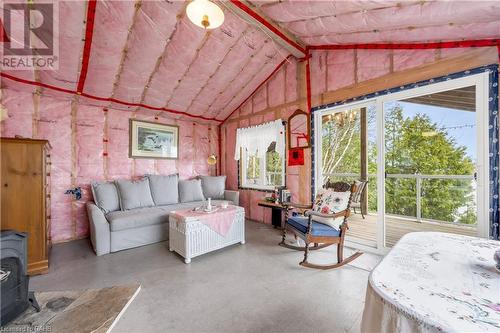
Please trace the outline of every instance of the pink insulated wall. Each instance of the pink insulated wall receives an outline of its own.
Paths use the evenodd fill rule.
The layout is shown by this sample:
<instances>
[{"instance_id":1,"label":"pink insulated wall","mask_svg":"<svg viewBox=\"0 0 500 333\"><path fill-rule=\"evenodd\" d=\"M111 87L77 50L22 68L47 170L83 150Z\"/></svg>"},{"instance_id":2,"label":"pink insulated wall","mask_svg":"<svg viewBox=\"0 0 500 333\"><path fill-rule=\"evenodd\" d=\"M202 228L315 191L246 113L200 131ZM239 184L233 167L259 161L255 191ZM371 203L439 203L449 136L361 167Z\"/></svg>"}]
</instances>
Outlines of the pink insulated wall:
<instances>
[{"instance_id":1,"label":"pink insulated wall","mask_svg":"<svg viewBox=\"0 0 500 333\"><path fill-rule=\"evenodd\" d=\"M218 152L218 127L214 125L197 123L191 121L169 118L165 115L144 111L134 112L80 104L72 100L41 96L32 93L2 89L1 104L8 116L1 122L1 137L19 136L29 138L48 139L52 147L51 154L52 163L51 176L51 238L54 243L88 236L88 221L84 204L92 198L90 187L91 181L110 180L121 178L137 178L149 173L156 174L166 174L179 173L181 178L189 178L199 175L214 174L215 170L207 165L206 160L209 154ZM132 159L128 157L129 143L129 120L132 118L179 126L180 155L178 160L142 159ZM65 190L81 186L83 196L81 200L76 200L70 195L64 194Z\"/></svg>"}]
</instances>

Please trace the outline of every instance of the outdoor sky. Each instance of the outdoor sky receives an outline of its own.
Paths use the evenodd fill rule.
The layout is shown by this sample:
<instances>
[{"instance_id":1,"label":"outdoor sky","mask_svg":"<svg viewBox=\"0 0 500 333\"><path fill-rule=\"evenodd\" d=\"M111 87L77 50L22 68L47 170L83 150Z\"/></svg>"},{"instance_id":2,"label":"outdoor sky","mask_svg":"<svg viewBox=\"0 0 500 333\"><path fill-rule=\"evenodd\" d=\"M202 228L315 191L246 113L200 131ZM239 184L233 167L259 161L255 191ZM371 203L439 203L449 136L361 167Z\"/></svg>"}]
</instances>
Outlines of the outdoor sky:
<instances>
[{"instance_id":1,"label":"outdoor sky","mask_svg":"<svg viewBox=\"0 0 500 333\"><path fill-rule=\"evenodd\" d=\"M475 125L471 128L467 127L455 129L445 128L449 136L454 138L458 145L467 147L467 153L475 162L477 157L476 150L476 114L475 112L465 111L454 109L409 103L398 101L404 110L404 116L413 118L417 114L427 114L433 122L437 123L439 127L451 127L465 125Z\"/></svg>"}]
</instances>

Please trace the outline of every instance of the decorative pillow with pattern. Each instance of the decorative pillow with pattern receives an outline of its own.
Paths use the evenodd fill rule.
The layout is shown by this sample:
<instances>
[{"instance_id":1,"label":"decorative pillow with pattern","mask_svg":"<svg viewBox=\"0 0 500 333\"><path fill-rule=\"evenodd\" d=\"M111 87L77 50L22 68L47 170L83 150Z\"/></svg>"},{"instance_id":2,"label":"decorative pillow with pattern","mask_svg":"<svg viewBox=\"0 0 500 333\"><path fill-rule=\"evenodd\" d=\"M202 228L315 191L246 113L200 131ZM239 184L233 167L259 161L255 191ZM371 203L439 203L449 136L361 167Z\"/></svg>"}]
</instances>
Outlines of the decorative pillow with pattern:
<instances>
[{"instance_id":1,"label":"decorative pillow with pattern","mask_svg":"<svg viewBox=\"0 0 500 333\"><path fill-rule=\"evenodd\" d=\"M336 192L330 189L321 189L316 197L312 210L320 213L327 214L332 214L337 213L346 209L347 208L350 195L350 191L344 192ZM311 217L314 221L322 223L330 226L338 230L343 222L344 217L332 218L326 218L315 216Z\"/></svg>"}]
</instances>

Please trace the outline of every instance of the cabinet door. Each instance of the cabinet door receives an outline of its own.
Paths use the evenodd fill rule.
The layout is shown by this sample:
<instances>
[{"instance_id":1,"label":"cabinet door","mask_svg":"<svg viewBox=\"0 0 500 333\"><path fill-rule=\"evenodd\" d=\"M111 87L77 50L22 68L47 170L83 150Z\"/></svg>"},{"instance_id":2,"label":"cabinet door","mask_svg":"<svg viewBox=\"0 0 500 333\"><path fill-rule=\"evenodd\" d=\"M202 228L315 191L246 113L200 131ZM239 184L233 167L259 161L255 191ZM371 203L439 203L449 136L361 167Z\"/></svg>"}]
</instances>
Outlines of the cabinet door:
<instances>
[{"instance_id":1,"label":"cabinet door","mask_svg":"<svg viewBox=\"0 0 500 333\"><path fill-rule=\"evenodd\" d=\"M42 261L46 261L46 241L45 232L43 188L44 170L43 166L42 145L18 143L3 143L1 149L1 229L11 229L28 233L28 270L32 272L35 266L43 265Z\"/></svg>"}]
</instances>

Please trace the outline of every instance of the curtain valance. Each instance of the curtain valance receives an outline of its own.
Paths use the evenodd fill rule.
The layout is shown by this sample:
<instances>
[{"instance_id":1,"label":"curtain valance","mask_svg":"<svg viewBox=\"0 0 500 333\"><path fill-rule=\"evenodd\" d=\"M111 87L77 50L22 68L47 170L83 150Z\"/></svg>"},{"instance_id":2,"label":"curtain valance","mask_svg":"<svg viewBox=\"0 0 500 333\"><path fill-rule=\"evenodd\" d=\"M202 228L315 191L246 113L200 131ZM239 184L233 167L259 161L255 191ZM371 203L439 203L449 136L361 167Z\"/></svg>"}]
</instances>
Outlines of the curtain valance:
<instances>
[{"instance_id":1,"label":"curtain valance","mask_svg":"<svg viewBox=\"0 0 500 333\"><path fill-rule=\"evenodd\" d=\"M276 151L281 155L283 154L285 142L284 135L284 127L281 119L279 119L274 121L255 126L244 128L238 128L236 136L236 144L234 158L239 161L240 157L240 149L245 149L250 153L255 154L259 158L264 158L269 146L272 142L276 142Z\"/></svg>"}]
</instances>

